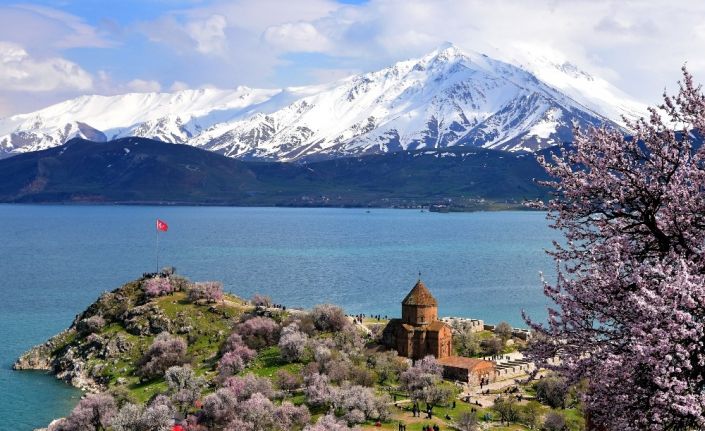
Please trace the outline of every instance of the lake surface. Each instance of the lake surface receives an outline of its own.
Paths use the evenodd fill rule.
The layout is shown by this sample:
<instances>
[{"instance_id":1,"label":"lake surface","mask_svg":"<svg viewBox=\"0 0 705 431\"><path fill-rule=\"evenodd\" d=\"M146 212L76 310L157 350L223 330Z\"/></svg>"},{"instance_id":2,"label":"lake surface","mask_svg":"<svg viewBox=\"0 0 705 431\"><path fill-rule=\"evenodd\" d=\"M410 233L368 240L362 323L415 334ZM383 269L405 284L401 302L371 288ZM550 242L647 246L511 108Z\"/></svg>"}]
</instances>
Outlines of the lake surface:
<instances>
[{"instance_id":1,"label":"lake surface","mask_svg":"<svg viewBox=\"0 0 705 431\"><path fill-rule=\"evenodd\" d=\"M246 298L257 292L270 295L276 302L305 308L325 301L342 305L347 312L399 316L401 301L420 274L439 302L439 314L480 318L490 323L504 320L522 327L521 309L539 318L545 317L545 303L538 271L553 272L553 264L543 251L558 234L548 228L543 212L492 212L443 214L406 210L311 209L192 207L86 206L44 206L0 205L0 419L0 430L26 430L45 425L53 418L68 413L81 393L43 373L11 372L11 364L21 353L70 325L73 318L104 292L155 269L155 219L159 217L169 223L169 231L160 235L160 266L174 265L179 273L197 281L220 279L228 290Z\"/></svg>"}]
</instances>

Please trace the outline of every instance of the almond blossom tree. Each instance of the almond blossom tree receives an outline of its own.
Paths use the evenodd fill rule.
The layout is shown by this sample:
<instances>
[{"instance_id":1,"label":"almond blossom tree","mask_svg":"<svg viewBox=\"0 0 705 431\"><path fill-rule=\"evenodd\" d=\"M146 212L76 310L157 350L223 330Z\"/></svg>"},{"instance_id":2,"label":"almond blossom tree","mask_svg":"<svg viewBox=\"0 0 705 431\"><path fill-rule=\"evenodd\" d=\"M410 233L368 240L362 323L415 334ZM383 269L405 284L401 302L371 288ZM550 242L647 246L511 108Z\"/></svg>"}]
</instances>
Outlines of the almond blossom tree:
<instances>
[{"instance_id":1,"label":"almond blossom tree","mask_svg":"<svg viewBox=\"0 0 705 431\"><path fill-rule=\"evenodd\" d=\"M169 278L165 277L155 277L147 279L143 282L144 290L145 294L150 297L154 297L166 295L171 293L175 290Z\"/></svg>"},{"instance_id":2,"label":"almond blossom tree","mask_svg":"<svg viewBox=\"0 0 705 431\"><path fill-rule=\"evenodd\" d=\"M267 317L257 316L245 321L237 326L236 330L246 345L253 349L259 349L273 345L277 343L279 337L280 329L279 325L272 319Z\"/></svg>"},{"instance_id":3,"label":"almond blossom tree","mask_svg":"<svg viewBox=\"0 0 705 431\"><path fill-rule=\"evenodd\" d=\"M181 413L186 414L191 406L201 397L202 388L205 384L205 380L201 377L196 375L193 369L188 364L183 366L173 366L167 369L165 373L165 380L169 389L173 403Z\"/></svg>"},{"instance_id":4,"label":"almond blossom tree","mask_svg":"<svg viewBox=\"0 0 705 431\"><path fill-rule=\"evenodd\" d=\"M324 416L321 416L315 424L311 425L307 425L304 429L304 431L340 431L359 430L359 427L352 428L348 427L347 423L343 421L339 420L332 414L328 414Z\"/></svg>"},{"instance_id":5,"label":"almond blossom tree","mask_svg":"<svg viewBox=\"0 0 705 431\"><path fill-rule=\"evenodd\" d=\"M549 309L547 324L540 324L524 316L538 334L528 353L541 366L556 369L571 382L588 381L583 400L589 420L597 429L620 430L674 430L703 429L705 425L705 149L697 145L697 131L705 131L705 97L685 69L679 93L673 97L664 95L664 105L650 110L650 117L626 124L634 136L625 139L621 131L605 127L577 133L573 148L567 148L550 160L539 159L553 180L544 183L555 190L555 197L547 205L552 226L565 234L565 242L555 244L551 254L557 262L558 274L555 283L544 282L544 293L556 304ZM548 361L558 355L560 363Z\"/></svg>"},{"instance_id":6,"label":"almond blossom tree","mask_svg":"<svg viewBox=\"0 0 705 431\"><path fill-rule=\"evenodd\" d=\"M416 401L425 399L424 391L434 387L440 383L442 374L442 367L433 356L430 355L418 361L411 367L401 373L399 380L403 389L408 392L411 398Z\"/></svg>"},{"instance_id":7,"label":"almond blossom tree","mask_svg":"<svg viewBox=\"0 0 705 431\"><path fill-rule=\"evenodd\" d=\"M188 300L195 303L215 303L222 300L224 296L222 283L211 281L205 282L198 282L191 285L188 291Z\"/></svg>"},{"instance_id":8,"label":"almond blossom tree","mask_svg":"<svg viewBox=\"0 0 705 431\"><path fill-rule=\"evenodd\" d=\"M168 333L164 332L159 334L139 361L138 360L139 368L137 374L145 378L150 379L161 375L170 367L186 363L187 344L186 341L179 337L173 336Z\"/></svg>"},{"instance_id":9,"label":"almond blossom tree","mask_svg":"<svg viewBox=\"0 0 705 431\"><path fill-rule=\"evenodd\" d=\"M246 346L238 333L232 333L228 338L221 349L223 354L217 365L220 381L243 370L256 356L256 351Z\"/></svg>"},{"instance_id":10,"label":"almond blossom tree","mask_svg":"<svg viewBox=\"0 0 705 431\"><path fill-rule=\"evenodd\" d=\"M280 339L278 345L281 352L282 358L288 362L293 362L300 361L304 355L309 336L299 330L299 326L295 323L292 323L282 329Z\"/></svg>"},{"instance_id":11,"label":"almond blossom tree","mask_svg":"<svg viewBox=\"0 0 705 431\"><path fill-rule=\"evenodd\" d=\"M272 398L274 395L271 380L265 377L259 377L251 373L249 373L244 376L232 376L225 380L223 387L228 389L235 396L238 401L242 401L249 398L255 393L259 393L268 398Z\"/></svg>"},{"instance_id":12,"label":"almond blossom tree","mask_svg":"<svg viewBox=\"0 0 705 431\"><path fill-rule=\"evenodd\" d=\"M106 393L101 393L97 394L92 394L80 400L78 404L67 417L58 421L49 427L49 431L100 431L107 430L117 412L116 403L112 396Z\"/></svg>"}]
</instances>

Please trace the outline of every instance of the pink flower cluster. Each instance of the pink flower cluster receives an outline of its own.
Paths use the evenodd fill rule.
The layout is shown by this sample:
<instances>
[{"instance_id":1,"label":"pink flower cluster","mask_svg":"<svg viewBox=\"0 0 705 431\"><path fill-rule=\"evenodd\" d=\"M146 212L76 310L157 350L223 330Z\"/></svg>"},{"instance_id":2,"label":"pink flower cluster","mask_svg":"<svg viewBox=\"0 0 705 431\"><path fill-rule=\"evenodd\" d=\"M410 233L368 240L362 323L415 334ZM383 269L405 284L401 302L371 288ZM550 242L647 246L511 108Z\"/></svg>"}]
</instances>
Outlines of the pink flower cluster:
<instances>
[{"instance_id":1,"label":"pink flower cluster","mask_svg":"<svg viewBox=\"0 0 705 431\"><path fill-rule=\"evenodd\" d=\"M147 279L143 283L143 288L146 295L150 297L154 297L161 296L172 293L175 290L169 278L165 277L155 277Z\"/></svg>"},{"instance_id":2,"label":"pink flower cluster","mask_svg":"<svg viewBox=\"0 0 705 431\"><path fill-rule=\"evenodd\" d=\"M222 350L223 354L217 366L221 380L241 371L256 357L256 351L251 349L244 344L241 335L234 333L229 336L224 345Z\"/></svg>"},{"instance_id":3,"label":"pink flower cluster","mask_svg":"<svg viewBox=\"0 0 705 431\"><path fill-rule=\"evenodd\" d=\"M191 302L199 302L214 303L222 300L224 295L223 290L223 285L219 282L210 281L208 282L197 282L190 286L188 290L188 297Z\"/></svg>"}]
</instances>

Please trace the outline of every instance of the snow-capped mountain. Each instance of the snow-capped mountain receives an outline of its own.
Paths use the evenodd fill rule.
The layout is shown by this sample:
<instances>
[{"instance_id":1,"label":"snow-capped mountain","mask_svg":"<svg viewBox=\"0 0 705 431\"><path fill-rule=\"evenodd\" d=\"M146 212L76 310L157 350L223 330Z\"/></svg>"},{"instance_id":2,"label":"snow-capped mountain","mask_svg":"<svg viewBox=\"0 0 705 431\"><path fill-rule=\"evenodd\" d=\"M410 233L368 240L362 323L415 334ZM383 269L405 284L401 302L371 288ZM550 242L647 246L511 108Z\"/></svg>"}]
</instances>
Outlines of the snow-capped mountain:
<instances>
[{"instance_id":1,"label":"snow-capped mountain","mask_svg":"<svg viewBox=\"0 0 705 431\"><path fill-rule=\"evenodd\" d=\"M589 73L581 69L558 52L524 43L518 43L517 49L509 62L515 64L532 73L539 79L586 106L623 126L622 116L632 121L642 117L648 117L647 105L637 102L603 78Z\"/></svg>"},{"instance_id":2,"label":"snow-capped mountain","mask_svg":"<svg viewBox=\"0 0 705 431\"><path fill-rule=\"evenodd\" d=\"M239 87L233 90L204 89L179 91L174 93L132 93L114 96L84 96L57 104L33 113L16 115L0 120L0 156L3 152L11 154L39 150L59 145L75 136L98 141L126 136L145 136L169 142L185 143L189 138L200 133L201 129L230 118L240 111L263 101L280 92L279 90L263 90Z\"/></svg>"},{"instance_id":3,"label":"snow-capped mountain","mask_svg":"<svg viewBox=\"0 0 705 431\"><path fill-rule=\"evenodd\" d=\"M86 96L64 102L33 113L0 119L0 156L42 149L58 145L75 136L101 141L118 137L137 136L188 144L244 159L289 160L328 158L426 148L441 148L459 145L476 146L512 151L533 151L571 139L572 125L615 123L618 109L605 109L606 92L613 91L612 87L605 88L603 80L576 78L561 81L556 79L556 72L573 77L577 72L560 64L545 62L543 74L558 82L567 82L562 91L546 83L526 69L473 52L465 52L452 45L446 45L418 59L403 61L379 71L354 76L326 85L269 90L240 87L234 90L187 90L174 93L150 93L113 96ZM595 94L603 98L596 101Z\"/></svg>"}]
</instances>

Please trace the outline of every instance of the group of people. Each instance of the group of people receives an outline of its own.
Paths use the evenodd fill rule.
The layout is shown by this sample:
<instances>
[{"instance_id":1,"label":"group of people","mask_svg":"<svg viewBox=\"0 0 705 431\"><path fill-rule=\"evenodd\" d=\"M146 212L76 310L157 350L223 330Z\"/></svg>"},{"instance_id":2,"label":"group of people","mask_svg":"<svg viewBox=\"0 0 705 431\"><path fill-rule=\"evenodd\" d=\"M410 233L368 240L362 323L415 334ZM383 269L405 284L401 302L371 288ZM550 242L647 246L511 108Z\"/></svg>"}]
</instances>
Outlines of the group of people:
<instances>
[{"instance_id":1,"label":"group of people","mask_svg":"<svg viewBox=\"0 0 705 431\"><path fill-rule=\"evenodd\" d=\"M416 402L415 402L412 407L412 413L413 417L420 417L422 411L421 410L418 403ZM426 412L427 418L427 419L431 419L432 417L432 410L430 406L427 406Z\"/></svg>"},{"instance_id":2,"label":"group of people","mask_svg":"<svg viewBox=\"0 0 705 431\"><path fill-rule=\"evenodd\" d=\"M362 324L364 319L364 318L368 317L366 314L362 313L351 316L353 318L354 322L358 324ZM370 315L369 317L379 322L383 319L388 319L387 315L383 316L380 314L376 315Z\"/></svg>"},{"instance_id":3,"label":"group of people","mask_svg":"<svg viewBox=\"0 0 705 431\"><path fill-rule=\"evenodd\" d=\"M428 425L424 425L422 429L424 431L440 431L440 427L436 424L432 426ZM403 422L399 422L398 427L398 431L406 431L406 426Z\"/></svg>"},{"instance_id":4,"label":"group of people","mask_svg":"<svg viewBox=\"0 0 705 431\"><path fill-rule=\"evenodd\" d=\"M489 382L489 377L481 377L480 382L480 387L482 390L485 385L489 385L490 381Z\"/></svg>"}]
</instances>

